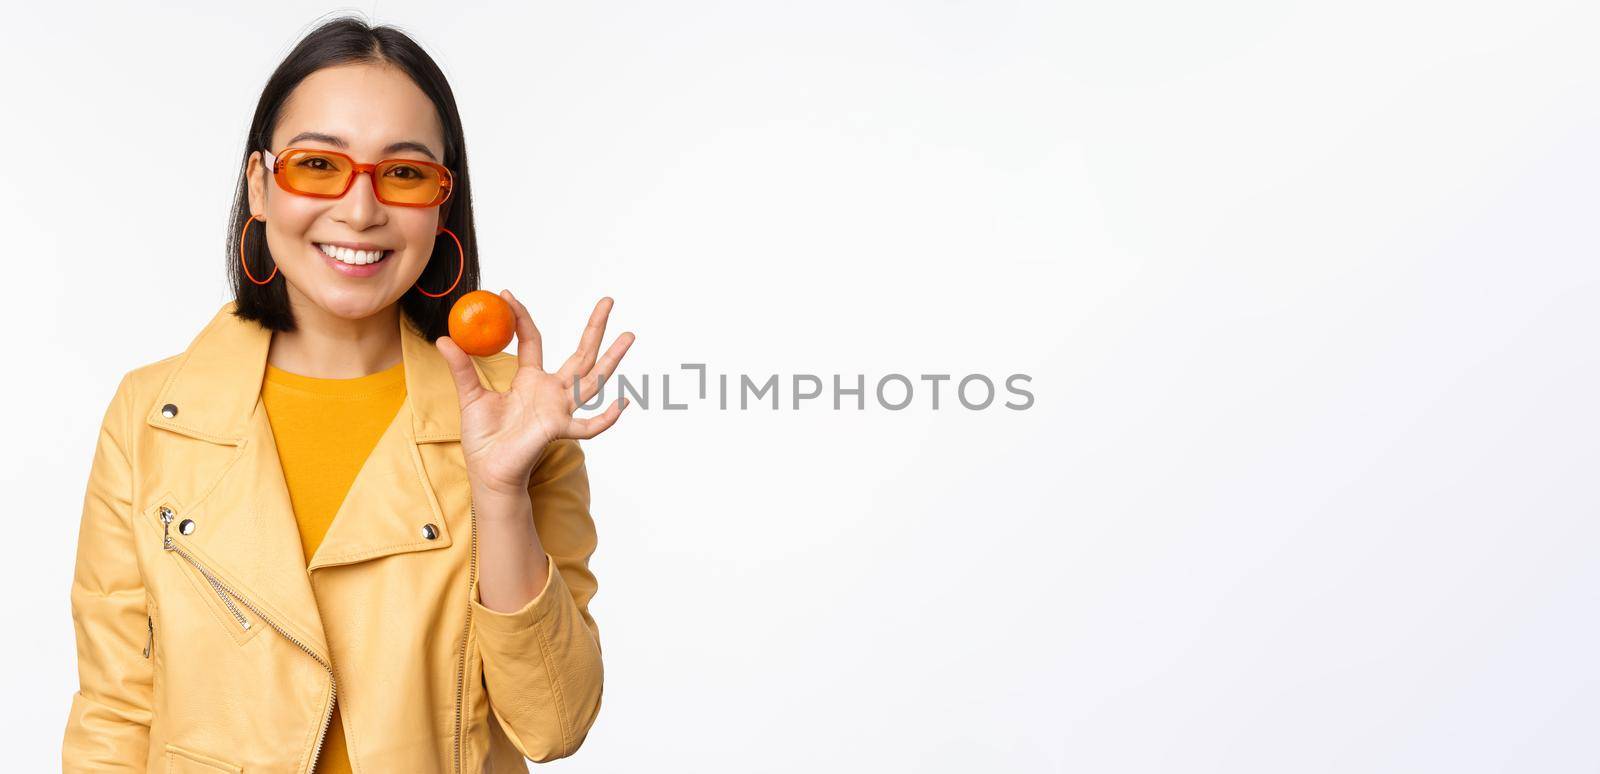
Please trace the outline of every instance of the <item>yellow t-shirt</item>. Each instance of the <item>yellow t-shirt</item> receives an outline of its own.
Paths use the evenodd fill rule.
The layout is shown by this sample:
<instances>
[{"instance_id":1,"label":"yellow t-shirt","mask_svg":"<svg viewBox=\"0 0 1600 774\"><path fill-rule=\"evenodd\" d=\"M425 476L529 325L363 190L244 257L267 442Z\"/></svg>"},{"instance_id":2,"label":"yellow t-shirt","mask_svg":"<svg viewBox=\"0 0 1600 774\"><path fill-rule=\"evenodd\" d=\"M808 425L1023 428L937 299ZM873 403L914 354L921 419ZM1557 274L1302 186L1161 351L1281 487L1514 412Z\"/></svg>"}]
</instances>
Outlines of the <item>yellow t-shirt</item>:
<instances>
[{"instance_id":1,"label":"yellow t-shirt","mask_svg":"<svg viewBox=\"0 0 1600 774\"><path fill-rule=\"evenodd\" d=\"M328 529L354 479L382 435L395 418L406 396L403 362L376 373L349 379L318 378L291 373L267 363L262 395L300 533L304 555L308 564ZM316 769L321 774L349 774L351 768L337 703Z\"/></svg>"}]
</instances>

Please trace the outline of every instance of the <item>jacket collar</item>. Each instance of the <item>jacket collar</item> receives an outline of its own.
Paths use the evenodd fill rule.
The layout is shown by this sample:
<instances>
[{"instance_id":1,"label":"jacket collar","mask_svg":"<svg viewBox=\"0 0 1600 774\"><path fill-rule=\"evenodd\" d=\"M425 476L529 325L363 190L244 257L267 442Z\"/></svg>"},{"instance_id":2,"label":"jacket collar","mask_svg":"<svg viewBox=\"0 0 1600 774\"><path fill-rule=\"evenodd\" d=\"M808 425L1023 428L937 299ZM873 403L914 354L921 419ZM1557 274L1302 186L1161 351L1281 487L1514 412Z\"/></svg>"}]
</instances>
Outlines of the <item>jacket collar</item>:
<instances>
[{"instance_id":1,"label":"jacket collar","mask_svg":"<svg viewBox=\"0 0 1600 774\"><path fill-rule=\"evenodd\" d=\"M147 424L209 443L166 448L155 457L181 463L162 466L156 498L145 510L157 530L157 510L164 504L203 526L189 536L173 531L171 538L282 626L324 654L327 647L311 582L311 571L361 563L400 553L443 549L452 545L451 523L467 510L466 481L458 447L443 448L460 437L459 401L448 365L433 345L400 314L407 399L362 466L313 557L306 563L270 423L260 396L272 331L234 315L235 302L224 304L181 356L146 415ZM481 381L490 381L480 360L471 359ZM431 539L421 530L424 523L434 526Z\"/></svg>"},{"instance_id":2,"label":"jacket collar","mask_svg":"<svg viewBox=\"0 0 1600 774\"><path fill-rule=\"evenodd\" d=\"M273 331L254 322L235 316L236 302L225 303L187 348L178 366L167 380L146 417L148 424L212 442L237 445L247 436L259 397ZM404 314L398 314L412 434L417 443L460 441L459 404L449 366L437 349ZM169 405L177 410L172 417L165 416Z\"/></svg>"}]
</instances>

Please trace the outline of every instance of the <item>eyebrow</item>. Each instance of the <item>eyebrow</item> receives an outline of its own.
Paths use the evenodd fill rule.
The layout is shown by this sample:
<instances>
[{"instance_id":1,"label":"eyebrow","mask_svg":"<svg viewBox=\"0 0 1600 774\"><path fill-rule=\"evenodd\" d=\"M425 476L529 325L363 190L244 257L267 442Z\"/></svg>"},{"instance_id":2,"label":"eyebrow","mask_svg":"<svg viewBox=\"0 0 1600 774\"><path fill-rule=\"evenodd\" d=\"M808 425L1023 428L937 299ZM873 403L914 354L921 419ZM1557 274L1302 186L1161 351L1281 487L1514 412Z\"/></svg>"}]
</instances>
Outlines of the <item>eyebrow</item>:
<instances>
[{"instance_id":1,"label":"eyebrow","mask_svg":"<svg viewBox=\"0 0 1600 774\"><path fill-rule=\"evenodd\" d=\"M321 132L307 131L296 135L287 142L288 147L304 140L318 141L333 145L341 149L348 150L349 146L347 142L339 137ZM420 142L407 140L393 143L382 149L381 153L385 155L395 152L409 150L424 154L433 161L438 162L437 157L427 146Z\"/></svg>"}]
</instances>

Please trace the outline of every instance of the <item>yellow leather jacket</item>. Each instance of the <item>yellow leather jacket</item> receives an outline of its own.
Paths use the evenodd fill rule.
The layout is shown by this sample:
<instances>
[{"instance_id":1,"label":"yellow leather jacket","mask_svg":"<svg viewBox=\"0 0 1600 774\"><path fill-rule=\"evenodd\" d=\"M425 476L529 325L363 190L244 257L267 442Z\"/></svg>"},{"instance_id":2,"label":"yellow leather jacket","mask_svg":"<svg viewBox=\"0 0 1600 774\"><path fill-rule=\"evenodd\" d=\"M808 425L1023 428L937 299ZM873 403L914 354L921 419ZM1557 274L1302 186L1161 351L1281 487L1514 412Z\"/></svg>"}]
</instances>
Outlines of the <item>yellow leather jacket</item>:
<instances>
[{"instance_id":1,"label":"yellow leather jacket","mask_svg":"<svg viewBox=\"0 0 1600 774\"><path fill-rule=\"evenodd\" d=\"M64 771L307 772L313 769L337 697L355 772L526 772L526 763L570 756L583 742L599 710L604 675L597 626L586 608L598 585L587 564L597 544L583 453L575 440L549 444L529 480L535 524L552 564L547 585L526 607L511 613L491 611L478 601L475 520L460 443L459 405L447 364L434 346L401 315L407 400L366 461L307 568L268 420L258 398L272 332L234 316L230 300L182 353L127 372L104 415L84 499L71 600L81 686L72 701L62 750ZM506 390L518 364L514 355L500 353L473 361L485 386Z\"/></svg>"}]
</instances>

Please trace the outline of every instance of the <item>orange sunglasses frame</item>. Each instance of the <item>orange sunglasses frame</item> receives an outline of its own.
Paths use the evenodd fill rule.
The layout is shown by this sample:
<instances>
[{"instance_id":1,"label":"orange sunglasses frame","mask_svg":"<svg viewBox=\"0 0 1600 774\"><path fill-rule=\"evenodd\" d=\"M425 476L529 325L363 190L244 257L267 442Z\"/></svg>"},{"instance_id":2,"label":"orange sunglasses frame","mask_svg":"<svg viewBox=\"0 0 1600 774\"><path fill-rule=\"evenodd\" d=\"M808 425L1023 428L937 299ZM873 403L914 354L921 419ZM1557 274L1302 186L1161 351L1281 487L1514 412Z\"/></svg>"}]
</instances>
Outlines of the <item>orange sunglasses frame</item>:
<instances>
[{"instance_id":1,"label":"orange sunglasses frame","mask_svg":"<svg viewBox=\"0 0 1600 774\"><path fill-rule=\"evenodd\" d=\"M370 164L358 163L346 153L318 148L303 148L291 147L283 150L281 154L275 154L269 150L262 149L263 158L280 188L292 194L315 198L336 199L344 196L360 174L367 173L368 180L378 201L386 205L406 207L433 207L441 205L449 199L453 189L453 177L448 167L432 162L414 159L386 159ZM343 188L337 193L324 194L310 193L290 187L287 182L287 174L280 156L298 151L341 157L349 162L352 170ZM441 190L435 200L427 203L413 203L387 201L378 189L376 178L377 167L387 163L403 163L430 167L440 174Z\"/></svg>"}]
</instances>

